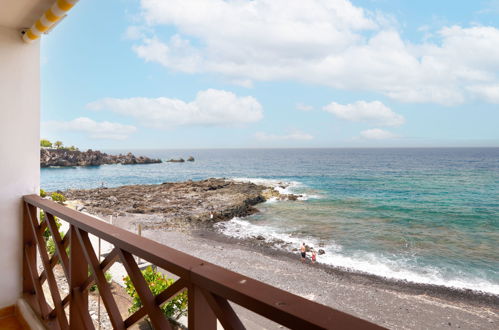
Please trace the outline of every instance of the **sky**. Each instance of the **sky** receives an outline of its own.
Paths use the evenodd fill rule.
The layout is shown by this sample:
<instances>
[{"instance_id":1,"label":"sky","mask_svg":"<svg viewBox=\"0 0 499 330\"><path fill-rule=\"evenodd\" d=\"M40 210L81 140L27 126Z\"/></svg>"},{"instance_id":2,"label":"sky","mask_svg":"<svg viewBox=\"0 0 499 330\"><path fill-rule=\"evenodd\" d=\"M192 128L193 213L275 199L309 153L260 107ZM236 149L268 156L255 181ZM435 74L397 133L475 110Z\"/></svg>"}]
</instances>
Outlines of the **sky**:
<instances>
[{"instance_id":1,"label":"sky","mask_svg":"<svg viewBox=\"0 0 499 330\"><path fill-rule=\"evenodd\" d=\"M470 0L211 0L120 0L108 1L87 0L79 2L53 30L41 39L41 137L86 149L259 148L418 147L499 146L499 0L474 1Z\"/></svg>"}]
</instances>

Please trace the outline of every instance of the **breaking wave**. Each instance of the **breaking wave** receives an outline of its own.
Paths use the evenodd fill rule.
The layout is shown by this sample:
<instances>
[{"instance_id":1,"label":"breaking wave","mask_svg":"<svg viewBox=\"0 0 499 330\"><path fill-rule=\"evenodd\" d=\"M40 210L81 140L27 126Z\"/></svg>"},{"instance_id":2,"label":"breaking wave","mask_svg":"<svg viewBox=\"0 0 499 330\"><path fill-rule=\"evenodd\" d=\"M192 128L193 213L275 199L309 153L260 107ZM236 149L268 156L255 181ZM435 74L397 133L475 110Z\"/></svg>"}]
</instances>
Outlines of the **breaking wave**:
<instances>
[{"instance_id":1,"label":"breaking wave","mask_svg":"<svg viewBox=\"0 0 499 330\"><path fill-rule=\"evenodd\" d=\"M349 254L339 245L333 242L324 242L312 237L298 237L291 232L286 232L274 227L257 225L236 217L229 221L217 223L214 227L221 233L234 238L264 241L273 248L298 253L297 249L303 241L317 250L322 249L325 253L317 256L317 262L351 271L369 274L400 281L407 281L415 283L436 285L458 289L471 290L499 295L499 285L495 284L483 279L456 272L456 276L445 275L442 270L436 267L417 267L411 259L398 256L387 256L379 253L359 251Z\"/></svg>"}]
</instances>

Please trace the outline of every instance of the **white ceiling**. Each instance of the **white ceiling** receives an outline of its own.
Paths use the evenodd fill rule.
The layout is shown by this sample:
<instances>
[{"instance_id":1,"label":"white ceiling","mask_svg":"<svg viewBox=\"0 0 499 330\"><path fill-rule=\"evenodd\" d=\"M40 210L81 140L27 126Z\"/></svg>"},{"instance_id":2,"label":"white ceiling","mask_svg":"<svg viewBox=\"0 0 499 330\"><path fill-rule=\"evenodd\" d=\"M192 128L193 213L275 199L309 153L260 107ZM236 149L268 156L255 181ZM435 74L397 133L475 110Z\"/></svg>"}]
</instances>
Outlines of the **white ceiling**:
<instances>
[{"instance_id":1,"label":"white ceiling","mask_svg":"<svg viewBox=\"0 0 499 330\"><path fill-rule=\"evenodd\" d=\"M20 29L31 27L41 16L56 0L0 0L0 26L10 28Z\"/></svg>"}]
</instances>

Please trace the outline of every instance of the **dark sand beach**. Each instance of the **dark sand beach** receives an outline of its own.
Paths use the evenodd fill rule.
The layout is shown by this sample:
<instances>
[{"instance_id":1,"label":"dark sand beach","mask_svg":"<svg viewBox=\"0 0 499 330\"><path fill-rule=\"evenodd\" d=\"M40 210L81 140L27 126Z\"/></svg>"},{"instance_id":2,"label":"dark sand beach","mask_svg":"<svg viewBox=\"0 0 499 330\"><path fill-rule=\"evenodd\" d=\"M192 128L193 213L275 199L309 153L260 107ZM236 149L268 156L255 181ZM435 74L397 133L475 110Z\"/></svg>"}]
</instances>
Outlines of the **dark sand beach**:
<instances>
[{"instance_id":1,"label":"dark sand beach","mask_svg":"<svg viewBox=\"0 0 499 330\"><path fill-rule=\"evenodd\" d=\"M391 329L446 329L450 328L471 329L497 329L499 322L499 297L428 286L389 281L373 276L351 273L318 264L314 265L301 263L298 256L265 248L251 247L248 242L239 242L205 231L199 231L188 234L175 231L158 231L146 230L143 235L179 250L199 257L213 263L325 305L357 316ZM249 328L280 328L278 326L247 313L243 313Z\"/></svg>"}]
</instances>

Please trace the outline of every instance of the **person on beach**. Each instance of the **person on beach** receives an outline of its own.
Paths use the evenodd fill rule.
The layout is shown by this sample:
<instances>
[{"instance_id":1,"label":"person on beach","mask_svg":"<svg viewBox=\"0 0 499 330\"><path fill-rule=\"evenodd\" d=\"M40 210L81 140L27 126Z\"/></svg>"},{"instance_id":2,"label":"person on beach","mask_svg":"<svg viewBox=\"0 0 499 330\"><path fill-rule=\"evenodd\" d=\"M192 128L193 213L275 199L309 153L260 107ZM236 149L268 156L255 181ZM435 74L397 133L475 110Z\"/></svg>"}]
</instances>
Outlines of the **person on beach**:
<instances>
[{"instance_id":1,"label":"person on beach","mask_svg":"<svg viewBox=\"0 0 499 330\"><path fill-rule=\"evenodd\" d=\"M311 259L313 264L316 262L317 254L316 250L314 249L313 248L312 253Z\"/></svg>"},{"instance_id":2,"label":"person on beach","mask_svg":"<svg viewBox=\"0 0 499 330\"><path fill-rule=\"evenodd\" d=\"M306 260L306 249L304 241L300 247L301 256L301 260L303 264Z\"/></svg>"}]
</instances>

